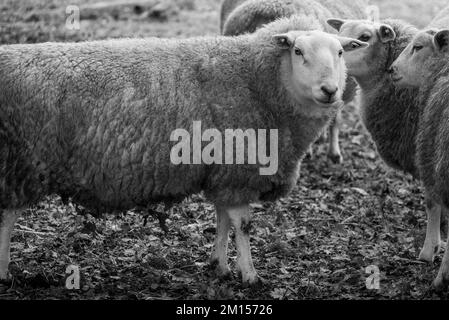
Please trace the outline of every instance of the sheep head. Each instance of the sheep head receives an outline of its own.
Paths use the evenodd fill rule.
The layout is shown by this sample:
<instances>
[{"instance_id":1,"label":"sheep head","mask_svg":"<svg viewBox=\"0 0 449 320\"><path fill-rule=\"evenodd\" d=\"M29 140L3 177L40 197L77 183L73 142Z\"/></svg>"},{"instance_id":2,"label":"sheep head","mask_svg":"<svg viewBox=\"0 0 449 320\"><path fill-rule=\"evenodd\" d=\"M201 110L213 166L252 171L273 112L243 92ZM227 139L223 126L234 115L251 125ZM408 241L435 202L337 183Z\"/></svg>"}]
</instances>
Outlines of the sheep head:
<instances>
[{"instance_id":1,"label":"sheep head","mask_svg":"<svg viewBox=\"0 0 449 320\"><path fill-rule=\"evenodd\" d=\"M285 67L282 74L288 91L296 100L304 105L318 105L319 107L328 108L341 104L346 80L346 67L342 57L344 52L354 51L368 46L368 44L357 40L333 35L320 31L290 31L290 32L273 36L273 40L276 46L288 53L283 56L283 62Z\"/></svg>"},{"instance_id":2,"label":"sheep head","mask_svg":"<svg viewBox=\"0 0 449 320\"><path fill-rule=\"evenodd\" d=\"M434 72L438 72L441 68L439 62L446 63L449 53L449 30L437 30L433 29L420 32L414 38L393 64L390 71L396 86L401 87L420 87L424 85L429 78Z\"/></svg>"},{"instance_id":3,"label":"sheep head","mask_svg":"<svg viewBox=\"0 0 449 320\"><path fill-rule=\"evenodd\" d=\"M378 22L374 22L369 20L352 20L330 19L327 23L338 31L340 36L351 37L370 44L370 46L364 50L359 50L345 54L344 56L347 66L349 75L353 76L358 80L368 77L372 77L373 74L377 74L382 67L384 72L387 68L384 64L385 62L379 60L388 56L389 46L396 38L396 34L394 30L390 25Z\"/></svg>"}]
</instances>

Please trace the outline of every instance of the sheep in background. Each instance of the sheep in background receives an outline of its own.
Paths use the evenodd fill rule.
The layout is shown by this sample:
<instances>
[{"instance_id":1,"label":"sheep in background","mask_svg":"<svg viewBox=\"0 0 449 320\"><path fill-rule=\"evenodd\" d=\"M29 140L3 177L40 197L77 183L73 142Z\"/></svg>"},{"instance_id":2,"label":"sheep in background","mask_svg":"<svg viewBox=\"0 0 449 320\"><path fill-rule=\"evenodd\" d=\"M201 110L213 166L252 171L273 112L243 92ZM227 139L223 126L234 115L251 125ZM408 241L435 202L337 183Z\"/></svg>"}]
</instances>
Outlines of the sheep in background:
<instances>
[{"instance_id":1,"label":"sheep in background","mask_svg":"<svg viewBox=\"0 0 449 320\"><path fill-rule=\"evenodd\" d=\"M327 19L337 16L342 18L351 19L362 19L366 18L366 12L368 5L368 0L276 0L226 0L222 3L221 14L221 30L223 35L232 36L248 33L252 33L265 24L282 17L287 17L297 14L303 14L317 19L325 31L331 33L337 33L326 23ZM329 142L328 157L335 163L341 163L343 159L340 148L339 141L339 129L341 125L341 113L339 112L329 127ZM347 104L353 101L356 95L356 84L352 78L348 78L348 81L344 95L344 100Z\"/></svg>"},{"instance_id":2,"label":"sheep in background","mask_svg":"<svg viewBox=\"0 0 449 320\"><path fill-rule=\"evenodd\" d=\"M234 9L246 0L226 0L222 2L222 3L220 11L220 32L223 33L224 25L227 19Z\"/></svg>"},{"instance_id":3,"label":"sheep in background","mask_svg":"<svg viewBox=\"0 0 449 320\"><path fill-rule=\"evenodd\" d=\"M370 43L370 49L362 50L358 53L345 55L349 74L354 75L361 89L361 114L363 122L371 135L383 160L390 166L410 174L417 179L423 179L418 163L419 146L416 141L420 131L419 123L423 107L419 90L412 88L401 88L395 87L391 74L391 66L418 33L417 29L401 21L388 20L383 23L375 23L368 21L345 21L338 19L332 19L328 23L340 31L340 35L351 36ZM425 242L419 256L420 260L432 262L434 258L439 252L441 244L440 235L440 219L441 207L435 200L431 193L426 192L426 205L428 218Z\"/></svg>"},{"instance_id":4,"label":"sheep in background","mask_svg":"<svg viewBox=\"0 0 449 320\"><path fill-rule=\"evenodd\" d=\"M299 173L299 164L305 152L342 105L341 97L347 73L341 51L363 48L367 44L318 31L320 25L312 18L297 16L272 23L254 34L237 37L206 37L183 40L149 39L132 39L63 44L59 43L1 46L0 51L0 202L1 215L0 236L0 279L7 278L10 236L19 212L49 193L60 193L85 206L106 210L124 210L154 202L179 200L202 190L217 209L217 236L212 258L217 264L217 272L223 276L230 272L227 261L228 232L231 224L236 228L237 265L244 283L256 283L258 279L251 257L249 237L250 226L249 203L255 201L270 201L286 195L296 183ZM198 119L205 128L212 128L222 132L229 129L278 129L278 170L272 175L259 175L260 165L224 165L220 164L176 165L170 161L172 133L180 128L189 131Z\"/></svg>"},{"instance_id":5,"label":"sheep in background","mask_svg":"<svg viewBox=\"0 0 449 320\"><path fill-rule=\"evenodd\" d=\"M419 125L416 138L417 142L417 166L427 194L431 200L432 210L438 221L442 212L449 212L449 153L448 149L449 139L447 104L449 92L449 29L438 31L431 29L417 34L413 40L392 65L393 79L399 88L408 87L419 89L420 94ZM437 277L434 282L434 287L438 290L444 290L449 284L449 241L448 241L442 263ZM449 27L449 17L440 14L430 26ZM447 14L449 7L443 13Z\"/></svg>"}]
</instances>

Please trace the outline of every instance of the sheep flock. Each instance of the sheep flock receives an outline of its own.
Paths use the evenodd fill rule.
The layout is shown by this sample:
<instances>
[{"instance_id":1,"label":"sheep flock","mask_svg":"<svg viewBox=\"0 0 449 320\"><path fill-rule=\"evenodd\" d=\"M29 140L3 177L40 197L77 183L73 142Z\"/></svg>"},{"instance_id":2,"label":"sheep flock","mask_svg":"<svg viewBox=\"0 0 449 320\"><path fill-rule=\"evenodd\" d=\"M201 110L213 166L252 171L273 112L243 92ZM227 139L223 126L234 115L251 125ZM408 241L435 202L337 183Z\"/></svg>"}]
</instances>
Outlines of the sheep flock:
<instances>
[{"instance_id":1,"label":"sheep flock","mask_svg":"<svg viewBox=\"0 0 449 320\"><path fill-rule=\"evenodd\" d=\"M394 17L382 20L371 0L222 0L216 25L220 33L179 38L133 37L98 40L0 45L0 289L26 282L16 269L29 250L17 239L17 232L44 235L26 226L29 213L56 196L70 209L56 216L64 220L69 215L130 215L157 219L164 232L153 231L144 237L165 242L171 227L186 228L176 216L180 207L192 200L203 204L196 212L207 217L209 245L199 238L192 242L178 236L179 246L207 247L208 257L204 254L193 263L223 288L231 281L255 294L268 287L272 298L287 298L277 293L264 266L268 264L271 273L294 277L300 292L314 242L320 238L313 230L301 229L301 220L313 220L315 209L308 212L307 203L326 216L326 225L348 239L346 247L332 248L341 252L340 266L354 263L357 252L365 254L385 245L398 226L384 214L389 209L406 221L423 221L415 232L421 235L411 248L409 240L396 241L391 245L409 253L401 259L423 267L421 271L431 294L445 296L449 287L449 238L444 242L448 230L442 230L449 210L449 137L447 103L449 96L449 7L442 8L425 27ZM337 196L326 183L342 184L367 168L373 175L387 169L389 180L383 183L397 186L404 177L417 186L413 191L421 203L413 203L402 188L399 204L391 200L389 187L375 186L372 195L353 183ZM351 240L368 235L355 221L358 215L365 217L381 215L369 249L350 245ZM352 122L353 143L360 146L360 153L340 150L341 129L348 118L361 120ZM156 251L134 251L135 263L165 265ZM329 131L328 162L313 165L320 153L309 155L311 149L322 150L319 141ZM345 196L351 193L374 200L370 207L359 207L363 201L344 209ZM364 258L360 265L381 270L378 276L388 277L382 270L382 257ZM374 151L364 149L355 138L359 130L365 131ZM173 269L188 273L189 263L180 260ZM160 281L149 275L145 285L156 290ZM94 228L93 238L103 237L96 227L84 221L84 228ZM312 203L304 195L312 191L321 195ZM292 246L304 251L300 257L288 253ZM311 179L308 171L319 169L318 178ZM289 260L295 261L295 269L282 267ZM299 215L288 221L280 212ZM318 279L335 276L335 271L323 273ZM188 230L202 228L198 223L192 222ZM267 258L282 253L283 261ZM269 248L259 245L265 241L274 242ZM394 212L410 205L414 210ZM43 208L34 220L46 214ZM270 224L268 219L276 219L276 227ZM406 280L415 283L410 275Z\"/></svg>"}]
</instances>

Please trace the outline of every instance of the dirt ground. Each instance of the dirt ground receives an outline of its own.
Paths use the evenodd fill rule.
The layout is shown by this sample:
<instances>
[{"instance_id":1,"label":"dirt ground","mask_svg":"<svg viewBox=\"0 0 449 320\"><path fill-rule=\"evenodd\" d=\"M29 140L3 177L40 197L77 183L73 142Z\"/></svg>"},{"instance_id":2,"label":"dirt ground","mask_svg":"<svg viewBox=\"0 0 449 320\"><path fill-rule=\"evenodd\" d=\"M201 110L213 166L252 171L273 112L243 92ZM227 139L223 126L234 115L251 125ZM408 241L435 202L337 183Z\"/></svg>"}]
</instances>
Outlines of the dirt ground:
<instances>
[{"instance_id":1,"label":"dirt ground","mask_svg":"<svg viewBox=\"0 0 449 320\"><path fill-rule=\"evenodd\" d=\"M447 294L437 295L430 286L437 272L442 255L431 265L416 260L424 240L426 220L421 186L410 177L390 169L378 158L372 141L360 121L355 109L345 110L341 136L344 161L342 165L331 164L326 157L326 145L316 143L314 157L304 162L297 187L291 195L273 206L254 204L254 227L251 240L255 266L266 283L259 289L242 287L237 276L230 280L217 280L209 269L208 260L213 243L215 224L214 208L200 196L192 197L171 210L166 226L160 224L157 217L131 212L94 217L70 205L66 206L56 197L51 197L30 210L20 219L13 235L11 272L15 275L12 286L0 286L0 298L5 299L429 299L448 298ZM67 5L91 6L95 1L77 0L66 1L52 0L2 0L0 4L0 44L31 43L50 41L74 41L120 37L184 37L218 34L219 0L178 0L160 2L158 10L135 7L128 10L89 14L83 17L80 30L68 30L65 26ZM444 4L446 0L372 0L373 4L379 5L381 16L405 19L423 28ZM66 268L70 265L80 266L81 289L72 291L65 288ZM380 269L380 290L366 290L366 267L374 265ZM235 248L231 244L230 255L236 257Z\"/></svg>"}]
</instances>

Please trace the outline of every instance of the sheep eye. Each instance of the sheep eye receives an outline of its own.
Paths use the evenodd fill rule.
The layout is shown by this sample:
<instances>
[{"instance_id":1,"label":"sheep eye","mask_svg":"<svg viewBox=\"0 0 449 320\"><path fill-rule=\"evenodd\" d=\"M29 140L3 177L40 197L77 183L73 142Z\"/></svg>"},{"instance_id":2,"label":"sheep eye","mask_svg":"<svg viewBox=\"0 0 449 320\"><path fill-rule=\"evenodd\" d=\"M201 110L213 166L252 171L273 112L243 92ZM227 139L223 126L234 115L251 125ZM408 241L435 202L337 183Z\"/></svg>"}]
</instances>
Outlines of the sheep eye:
<instances>
[{"instance_id":1,"label":"sheep eye","mask_svg":"<svg viewBox=\"0 0 449 320\"><path fill-rule=\"evenodd\" d=\"M358 40L365 42L368 42L371 38L371 36L366 34L362 34L364 35L360 36Z\"/></svg>"},{"instance_id":2,"label":"sheep eye","mask_svg":"<svg viewBox=\"0 0 449 320\"><path fill-rule=\"evenodd\" d=\"M338 52L338 56L341 57L342 57L343 53L343 50L341 50Z\"/></svg>"},{"instance_id":3,"label":"sheep eye","mask_svg":"<svg viewBox=\"0 0 449 320\"><path fill-rule=\"evenodd\" d=\"M302 56L303 54L301 50L297 48L295 48L295 54L299 56Z\"/></svg>"},{"instance_id":4,"label":"sheep eye","mask_svg":"<svg viewBox=\"0 0 449 320\"><path fill-rule=\"evenodd\" d=\"M423 49L424 47L420 45L415 45L412 50L412 52L417 52Z\"/></svg>"}]
</instances>

